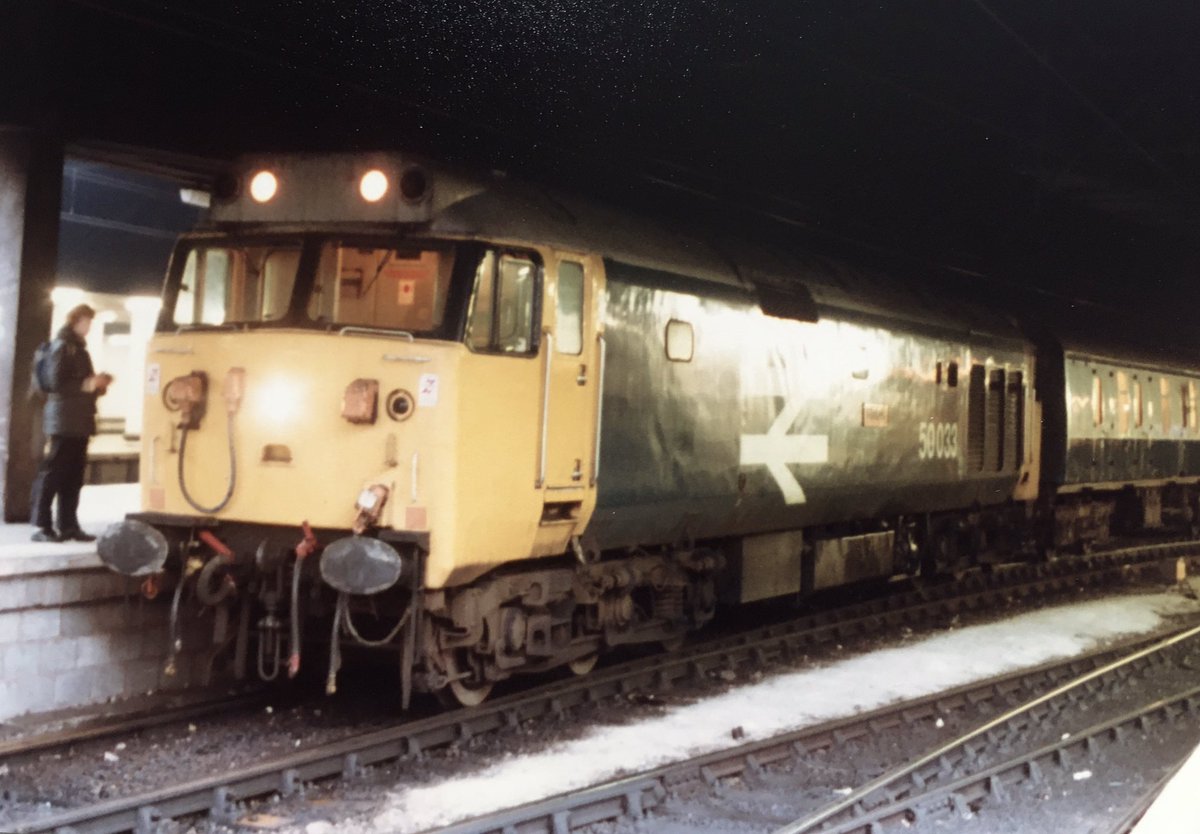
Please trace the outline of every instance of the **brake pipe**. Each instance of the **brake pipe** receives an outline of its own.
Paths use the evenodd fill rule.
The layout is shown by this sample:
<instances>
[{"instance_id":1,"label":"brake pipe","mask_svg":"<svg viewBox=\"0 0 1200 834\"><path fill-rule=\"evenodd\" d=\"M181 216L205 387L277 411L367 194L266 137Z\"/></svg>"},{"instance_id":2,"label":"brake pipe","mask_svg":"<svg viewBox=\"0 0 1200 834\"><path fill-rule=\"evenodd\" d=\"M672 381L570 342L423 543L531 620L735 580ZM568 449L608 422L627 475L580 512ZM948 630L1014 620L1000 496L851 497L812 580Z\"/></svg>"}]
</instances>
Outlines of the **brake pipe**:
<instances>
[{"instance_id":1,"label":"brake pipe","mask_svg":"<svg viewBox=\"0 0 1200 834\"><path fill-rule=\"evenodd\" d=\"M295 557L292 578L290 614L290 647L288 663L288 678L295 678L300 669L301 659L301 641L299 612L300 584L303 561L317 550L318 543L309 521L305 520L300 524L303 532L301 541L294 547Z\"/></svg>"},{"instance_id":2,"label":"brake pipe","mask_svg":"<svg viewBox=\"0 0 1200 834\"><path fill-rule=\"evenodd\" d=\"M337 690L337 676L341 666L340 636L342 616L347 604L347 595L345 591L340 591L335 608L330 637L330 650L325 691L327 695L334 695Z\"/></svg>"}]
</instances>

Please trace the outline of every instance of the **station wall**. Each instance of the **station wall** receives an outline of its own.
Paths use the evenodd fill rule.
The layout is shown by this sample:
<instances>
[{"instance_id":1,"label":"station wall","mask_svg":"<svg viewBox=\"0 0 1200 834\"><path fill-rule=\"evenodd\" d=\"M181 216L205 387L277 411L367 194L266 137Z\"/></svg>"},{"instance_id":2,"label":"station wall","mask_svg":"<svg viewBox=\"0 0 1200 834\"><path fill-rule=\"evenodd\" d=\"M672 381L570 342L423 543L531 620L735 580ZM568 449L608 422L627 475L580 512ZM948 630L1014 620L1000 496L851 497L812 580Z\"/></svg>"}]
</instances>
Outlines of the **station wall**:
<instances>
[{"instance_id":1,"label":"station wall","mask_svg":"<svg viewBox=\"0 0 1200 834\"><path fill-rule=\"evenodd\" d=\"M175 662L175 675L165 675L170 594L165 592L152 601L139 595L136 583L102 568L92 552L73 555L32 556L0 562L0 721L31 713L47 713L99 704L112 700L198 685L208 680L212 642L211 621L205 621L203 629L192 619L183 617L182 649Z\"/></svg>"}]
</instances>

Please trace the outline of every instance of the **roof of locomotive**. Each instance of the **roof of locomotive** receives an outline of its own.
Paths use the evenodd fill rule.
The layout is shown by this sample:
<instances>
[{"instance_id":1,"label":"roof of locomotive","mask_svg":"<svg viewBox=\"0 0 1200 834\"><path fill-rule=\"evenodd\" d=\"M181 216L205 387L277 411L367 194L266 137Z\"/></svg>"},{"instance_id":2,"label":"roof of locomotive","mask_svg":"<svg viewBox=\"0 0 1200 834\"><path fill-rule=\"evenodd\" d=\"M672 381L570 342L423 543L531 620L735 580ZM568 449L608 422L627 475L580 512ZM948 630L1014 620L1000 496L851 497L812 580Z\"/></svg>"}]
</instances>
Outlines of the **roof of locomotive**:
<instances>
[{"instance_id":1,"label":"roof of locomotive","mask_svg":"<svg viewBox=\"0 0 1200 834\"><path fill-rule=\"evenodd\" d=\"M444 207L431 221L431 231L435 233L534 241L569 249L594 252L622 262L753 294L760 290L811 296L820 311L848 313L869 318L899 319L956 332L970 332L1011 339L1023 338L1012 318L984 305L972 303L945 292L920 275L899 278L803 247L737 240L720 230L680 229L663 220L651 220L598 203L497 176L485 186Z\"/></svg>"},{"instance_id":2,"label":"roof of locomotive","mask_svg":"<svg viewBox=\"0 0 1200 834\"><path fill-rule=\"evenodd\" d=\"M495 173L483 175L413 156L392 153L249 156L235 163L233 171L245 183L257 169L277 172L279 196L265 203L255 202L242 190L213 204L209 222L224 229L356 224L392 224L433 234L524 241L593 253L641 267L662 271L749 295L793 295L815 304L817 311L931 327L955 333L972 333L1010 340L1023 338L1011 317L986 304L968 302L945 274L910 270L904 275L867 268L820 252L809 243L740 240L720 229L684 228ZM417 199L392 192L376 204L354 198L353 187L364 170L373 167L388 172L397 184L406 173L419 170L429 185ZM293 182L310 183L304 188L294 188Z\"/></svg>"}]
</instances>

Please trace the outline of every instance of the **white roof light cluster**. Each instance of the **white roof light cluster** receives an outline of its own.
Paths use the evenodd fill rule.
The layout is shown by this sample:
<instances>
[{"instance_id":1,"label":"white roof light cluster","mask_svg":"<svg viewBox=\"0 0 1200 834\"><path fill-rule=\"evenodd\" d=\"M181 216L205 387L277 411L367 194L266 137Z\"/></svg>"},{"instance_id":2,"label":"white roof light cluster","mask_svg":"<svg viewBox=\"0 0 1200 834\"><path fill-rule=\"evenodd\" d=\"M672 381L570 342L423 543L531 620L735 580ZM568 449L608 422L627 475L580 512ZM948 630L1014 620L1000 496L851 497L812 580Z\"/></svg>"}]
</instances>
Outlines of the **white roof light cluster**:
<instances>
[{"instance_id":1,"label":"white roof light cluster","mask_svg":"<svg viewBox=\"0 0 1200 834\"><path fill-rule=\"evenodd\" d=\"M360 177L358 191L363 200L369 203L377 203L386 196L390 188L389 178L381 169L370 169ZM260 170L251 177L249 185L249 194L254 201L261 204L269 202L277 195L279 188L279 180L271 170Z\"/></svg>"}]
</instances>

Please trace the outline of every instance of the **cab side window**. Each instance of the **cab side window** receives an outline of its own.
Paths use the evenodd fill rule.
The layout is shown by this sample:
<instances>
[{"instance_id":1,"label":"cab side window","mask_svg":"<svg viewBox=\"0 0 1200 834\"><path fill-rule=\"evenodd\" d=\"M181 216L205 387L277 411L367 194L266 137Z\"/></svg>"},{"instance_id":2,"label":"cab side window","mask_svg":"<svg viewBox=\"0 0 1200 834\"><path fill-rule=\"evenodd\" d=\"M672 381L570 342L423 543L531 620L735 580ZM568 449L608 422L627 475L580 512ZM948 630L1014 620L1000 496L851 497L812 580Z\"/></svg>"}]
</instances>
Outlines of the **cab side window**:
<instances>
[{"instance_id":1,"label":"cab side window","mask_svg":"<svg viewBox=\"0 0 1200 834\"><path fill-rule=\"evenodd\" d=\"M536 304L540 268L531 259L521 256L488 251L481 260L476 273L465 337L466 342L473 351L515 355L528 355L536 352L535 334Z\"/></svg>"},{"instance_id":2,"label":"cab side window","mask_svg":"<svg viewBox=\"0 0 1200 834\"><path fill-rule=\"evenodd\" d=\"M559 267L556 300L557 309L556 316L557 351L562 354L577 355L582 352L584 292L584 269L580 263L565 261Z\"/></svg>"}]
</instances>

